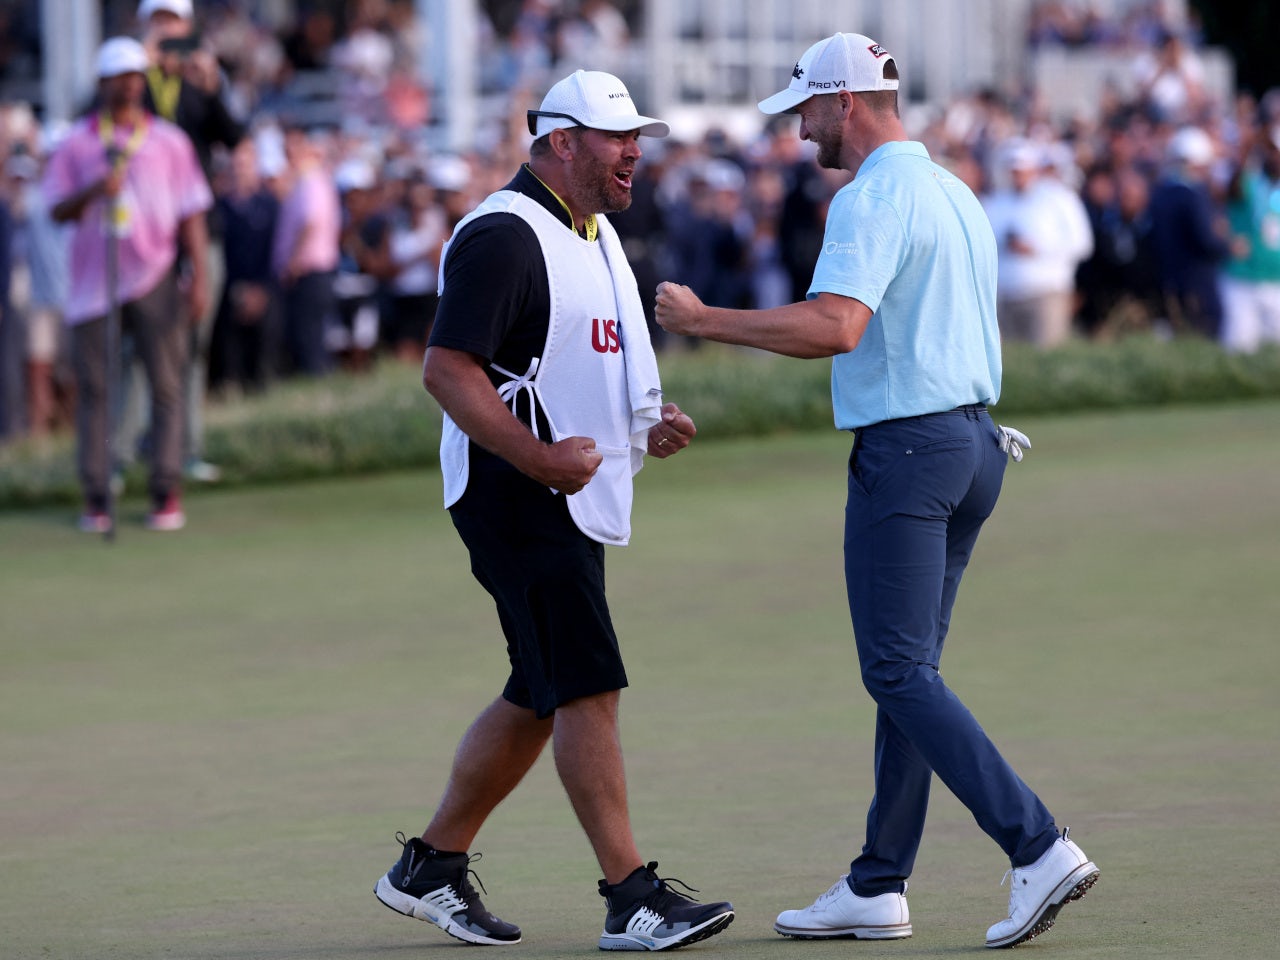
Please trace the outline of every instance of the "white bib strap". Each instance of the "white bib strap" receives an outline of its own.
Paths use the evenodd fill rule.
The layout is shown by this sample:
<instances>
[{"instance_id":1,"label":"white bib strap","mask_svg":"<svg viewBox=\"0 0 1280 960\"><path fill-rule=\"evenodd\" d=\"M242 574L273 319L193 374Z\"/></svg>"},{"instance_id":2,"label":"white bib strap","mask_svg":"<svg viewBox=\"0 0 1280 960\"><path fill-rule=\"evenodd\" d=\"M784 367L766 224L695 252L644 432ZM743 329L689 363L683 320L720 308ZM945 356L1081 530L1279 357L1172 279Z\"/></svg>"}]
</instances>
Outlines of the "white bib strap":
<instances>
[{"instance_id":1,"label":"white bib strap","mask_svg":"<svg viewBox=\"0 0 1280 960\"><path fill-rule=\"evenodd\" d=\"M509 378L498 386L497 391L500 398L509 405L512 414L518 417L518 399L521 392L529 394L531 429L538 437L537 417L536 412L542 405L535 377L540 363L540 357L532 357L528 370L521 376L505 369L496 364L490 364L492 369Z\"/></svg>"}]
</instances>

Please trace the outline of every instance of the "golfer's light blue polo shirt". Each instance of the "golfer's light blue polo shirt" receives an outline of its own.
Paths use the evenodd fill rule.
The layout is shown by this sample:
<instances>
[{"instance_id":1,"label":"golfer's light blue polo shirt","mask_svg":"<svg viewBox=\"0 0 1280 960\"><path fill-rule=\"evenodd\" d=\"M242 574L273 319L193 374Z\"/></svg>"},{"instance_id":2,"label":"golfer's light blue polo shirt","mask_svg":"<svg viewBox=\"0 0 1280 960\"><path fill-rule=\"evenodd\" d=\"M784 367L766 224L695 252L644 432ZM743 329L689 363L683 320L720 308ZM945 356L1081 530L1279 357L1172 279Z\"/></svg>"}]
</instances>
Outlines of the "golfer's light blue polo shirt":
<instances>
[{"instance_id":1,"label":"golfer's light blue polo shirt","mask_svg":"<svg viewBox=\"0 0 1280 960\"><path fill-rule=\"evenodd\" d=\"M965 404L997 402L1001 383L1001 357L996 311L996 242L984 210L969 188L931 159L919 142L888 142L868 156L852 181L838 192L830 205L824 243L807 297L827 292L857 299L874 312L856 349L833 359L832 386L835 422L838 429L853 429L882 421L945 411Z\"/></svg>"}]
</instances>

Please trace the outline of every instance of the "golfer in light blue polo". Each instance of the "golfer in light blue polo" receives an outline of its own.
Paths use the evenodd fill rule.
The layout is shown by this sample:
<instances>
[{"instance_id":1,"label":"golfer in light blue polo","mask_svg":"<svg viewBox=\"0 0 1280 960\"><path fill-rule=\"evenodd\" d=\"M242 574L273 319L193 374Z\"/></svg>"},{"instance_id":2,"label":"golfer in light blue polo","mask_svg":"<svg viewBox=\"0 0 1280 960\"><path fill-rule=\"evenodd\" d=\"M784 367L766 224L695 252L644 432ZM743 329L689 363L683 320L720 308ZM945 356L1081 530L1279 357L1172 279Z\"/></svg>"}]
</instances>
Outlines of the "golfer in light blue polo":
<instances>
[{"instance_id":1,"label":"golfer in light blue polo","mask_svg":"<svg viewBox=\"0 0 1280 960\"><path fill-rule=\"evenodd\" d=\"M897 939L913 935L905 892L922 836L932 775L936 773L1007 856L1012 869L1008 916L987 929L986 947L1014 946L1048 930L1064 903L1079 899L1097 880L1098 869L1056 824L1046 806L1009 766L977 721L945 683L938 668L957 590L982 526L996 505L1008 457L1021 458L1026 437L993 423L986 407L1000 397L1001 359L996 310L996 241L984 211L971 191L907 137L897 110L898 69L888 50L866 36L838 33L812 46L793 67L789 87L759 104L764 113L798 113L800 138L815 142L819 165L856 173L830 204L823 246L806 301L766 310L746 311L707 307L686 287L664 282L658 289L656 319L668 331L812 358L832 356L832 392L836 426L856 434L849 463L845 534L846 582L863 683L877 704L874 762L875 792L867 817L865 844L844 875L809 907L781 912L774 927L780 934L803 938Z\"/></svg>"}]
</instances>

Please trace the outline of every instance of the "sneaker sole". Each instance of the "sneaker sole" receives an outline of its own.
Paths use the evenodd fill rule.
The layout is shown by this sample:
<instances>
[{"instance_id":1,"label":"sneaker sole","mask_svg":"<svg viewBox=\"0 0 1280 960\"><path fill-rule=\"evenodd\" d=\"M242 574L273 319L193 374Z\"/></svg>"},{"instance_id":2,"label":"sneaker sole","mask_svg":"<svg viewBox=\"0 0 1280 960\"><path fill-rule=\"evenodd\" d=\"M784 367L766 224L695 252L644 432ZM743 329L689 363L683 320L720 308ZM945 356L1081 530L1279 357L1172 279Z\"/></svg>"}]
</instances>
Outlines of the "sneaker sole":
<instances>
[{"instance_id":1,"label":"sneaker sole","mask_svg":"<svg viewBox=\"0 0 1280 960\"><path fill-rule=\"evenodd\" d=\"M1067 903L1081 899L1097 881L1100 873L1095 864L1088 862L1075 869L1055 890L1046 900L1039 912L1027 926L1003 939L985 941L988 948L1007 948L1021 944L1045 933L1053 926L1060 911Z\"/></svg>"},{"instance_id":2,"label":"sneaker sole","mask_svg":"<svg viewBox=\"0 0 1280 960\"><path fill-rule=\"evenodd\" d=\"M885 940L909 938L914 934L911 924L880 926L855 926L846 928L826 929L814 929L790 927L775 923L774 930L781 935L797 939L808 939L813 940L828 939Z\"/></svg>"},{"instance_id":3,"label":"sneaker sole","mask_svg":"<svg viewBox=\"0 0 1280 960\"><path fill-rule=\"evenodd\" d=\"M704 940L721 932L731 924L736 914L731 911L715 917L678 935L664 939L643 937L637 934L616 934L602 933L599 943L599 949L607 951L656 951L676 948Z\"/></svg>"},{"instance_id":4,"label":"sneaker sole","mask_svg":"<svg viewBox=\"0 0 1280 960\"><path fill-rule=\"evenodd\" d=\"M175 532L183 529L186 524L186 517L184 515L175 517L160 517L148 516L145 527L149 530L157 532Z\"/></svg>"},{"instance_id":5,"label":"sneaker sole","mask_svg":"<svg viewBox=\"0 0 1280 960\"><path fill-rule=\"evenodd\" d=\"M477 934L455 922L451 916L435 915L423 901L400 892L384 875L379 880L374 888L375 896L383 905L396 912L409 917L432 923L449 935L466 943L489 945L513 945L521 942L520 935L511 940L502 940Z\"/></svg>"}]
</instances>

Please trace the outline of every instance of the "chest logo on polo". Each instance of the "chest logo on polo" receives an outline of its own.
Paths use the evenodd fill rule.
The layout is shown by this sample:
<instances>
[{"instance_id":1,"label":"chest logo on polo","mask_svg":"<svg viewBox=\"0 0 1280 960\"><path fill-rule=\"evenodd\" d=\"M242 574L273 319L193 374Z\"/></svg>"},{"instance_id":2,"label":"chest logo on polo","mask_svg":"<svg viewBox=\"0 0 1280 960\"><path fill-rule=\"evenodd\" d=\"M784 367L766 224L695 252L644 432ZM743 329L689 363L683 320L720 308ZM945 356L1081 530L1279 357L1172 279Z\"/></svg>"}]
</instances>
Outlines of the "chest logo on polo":
<instances>
[{"instance_id":1,"label":"chest logo on polo","mask_svg":"<svg viewBox=\"0 0 1280 960\"><path fill-rule=\"evenodd\" d=\"M599 353L618 353L621 349L617 319L610 319L592 318L592 348Z\"/></svg>"}]
</instances>

